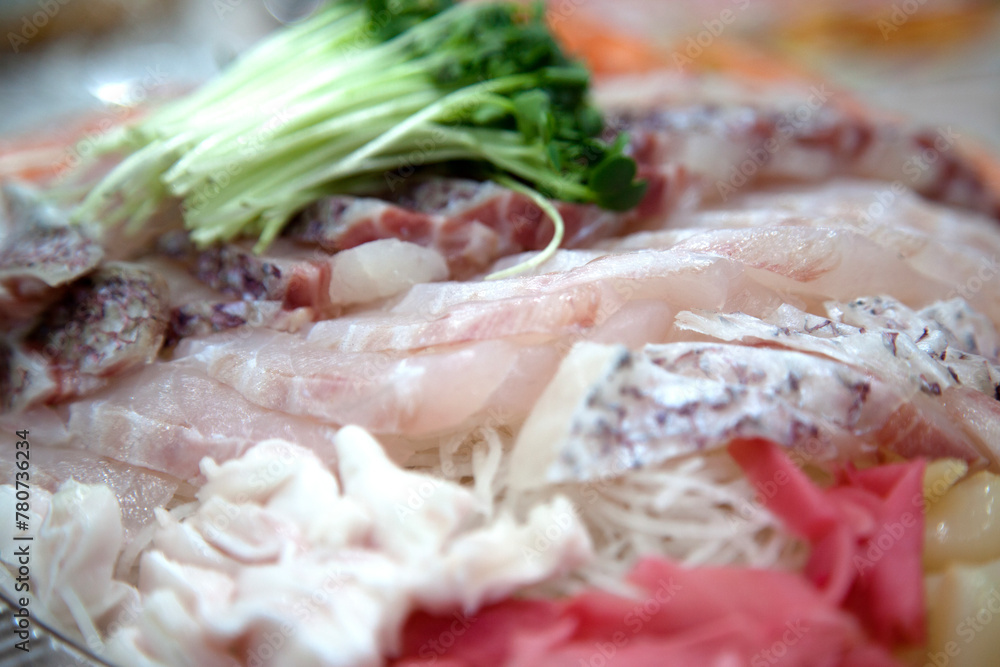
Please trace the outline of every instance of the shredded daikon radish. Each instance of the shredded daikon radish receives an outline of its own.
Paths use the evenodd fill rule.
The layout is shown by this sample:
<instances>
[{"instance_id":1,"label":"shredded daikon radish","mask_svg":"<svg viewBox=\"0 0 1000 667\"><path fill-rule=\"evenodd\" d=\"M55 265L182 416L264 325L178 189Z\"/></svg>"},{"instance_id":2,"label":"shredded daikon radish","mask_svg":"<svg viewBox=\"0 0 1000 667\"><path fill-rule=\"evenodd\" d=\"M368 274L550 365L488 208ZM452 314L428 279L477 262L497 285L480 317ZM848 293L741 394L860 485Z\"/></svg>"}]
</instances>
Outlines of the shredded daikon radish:
<instances>
[{"instance_id":1,"label":"shredded daikon radish","mask_svg":"<svg viewBox=\"0 0 1000 667\"><path fill-rule=\"evenodd\" d=\"M596 560L555 582L548 582L528 591L531 595L558 596L594 586L625 594L631 589L621 579L641 556L664 556L688 565L738 565L763 568L795 569L803 565L806 555L805 544L790 535L754 495L754 490L726 450L716 450L674 459L652 467L630 469L585 483L552 484L532 491L514 491L507 482L510 455L518 429L484 423L441 438L412 456L405 467L470 485L490 516L505 510L524 517L531 508L561 495L570 499L575 514L583 521L595 546Z\"/></svg>"},{"instance_id":2,"label":"shredded daikon radish","mask_svg":"<svg viewBox=\"0 0 1000 667\"><path fill-rule=\"evenodd\" d=\"M791 569L801 566L806 555L804 545L785 531L779 520L754 499L754 490L724 449L670 461L652 468L627 470L618 476L586 483L553 485L517 498L507 498L505 502L523 509L557 494L567 496L591 535L597 556L595 561L572 575L545 587L546 594L575 592L586 585L606 587L609 582L619 581L640 557L650 555L666 556L689 566L710 565L737 565L773 569Z\"/></svg>"}]
</instances>

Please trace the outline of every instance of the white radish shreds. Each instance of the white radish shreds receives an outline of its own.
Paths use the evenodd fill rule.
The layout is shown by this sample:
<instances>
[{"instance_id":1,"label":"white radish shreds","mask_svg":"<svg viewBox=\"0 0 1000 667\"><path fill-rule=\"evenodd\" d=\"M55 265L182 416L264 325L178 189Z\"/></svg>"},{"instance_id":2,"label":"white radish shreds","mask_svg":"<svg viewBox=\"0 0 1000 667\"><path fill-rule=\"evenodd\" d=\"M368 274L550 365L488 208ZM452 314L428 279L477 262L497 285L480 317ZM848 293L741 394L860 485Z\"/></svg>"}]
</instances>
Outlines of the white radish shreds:
<instances>
[{"instance_id":1,"label":"white radish shreds","mask_svg":"<svg viewBox=\"0 0 1000 667\"><path fill-rule=\"evenodd\" d=\"M669 461L651 468L627 470L618 475L583 483L553 485L506 501L523 508L557 495L568 497L574 512L588 529L595 547L596 559L574 574L544 588L545 594L572 593L587 585L620 588L622 578L642 556L665 556L690 566L713 566L732 565L774 569L790 569L800 567L804 563L805 545L787 533L777 518L766 509L743 474L723 449Z\"/></svg>"},{"instance_id":2,"label":"white radish shreds","mask_svg":"<svg viewBox=\"0 0 1000 667\"><path fill-rule=\"evenodd\" d=\"M439 446L420 450L406 465L439 478L458 480L471 487L489 516L509 511L522 518L533 508L561 496L570 501L568 519L579 520L588 530L596 555L589 563L560 578L534 587L527 593L550 597L575 593L591 585L625 594L632 592L622 579L640 558L650 556L668 557L689 566L744 566L769 569L797 569L805 563L807 545L787 532L780 521L764 507L764 500L723 448L676 458L645 468L620 469L588 482L552 484L527 491L516 490L508 484L510 454L518 427L479 425L441 439ZM557 520L531 546L531 553L544 553L547 540L557 539L562 528Z\"/></svg>"}]
</instances>

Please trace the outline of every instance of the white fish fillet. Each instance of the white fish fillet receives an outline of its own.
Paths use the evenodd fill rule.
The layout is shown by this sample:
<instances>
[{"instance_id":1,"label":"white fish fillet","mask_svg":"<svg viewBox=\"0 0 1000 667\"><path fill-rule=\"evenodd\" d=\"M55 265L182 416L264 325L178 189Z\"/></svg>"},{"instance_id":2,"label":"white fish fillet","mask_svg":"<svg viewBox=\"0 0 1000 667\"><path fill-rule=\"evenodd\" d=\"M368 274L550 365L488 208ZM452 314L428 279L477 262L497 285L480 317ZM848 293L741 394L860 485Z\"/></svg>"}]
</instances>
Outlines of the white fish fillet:
<instances>
[{"instance_id":1,"label":"white fish fillet","mask_svg":"<svg viewBox=\"0 0 1000 667\"><path fill-rule=\"evenodd\" d=\"M257 331L248 336L219 335L186 344L173 364L190 368L236 390L250 402L265 409L333 425L360 424L376 433L419 435L443 431L455 427L486 408L491 397L513 386L523 387L526 394L516 397L508 391L516 405L494 405L495 410L525 412L532 399L533 375L547 376L558 362L558 349L542 345L520 345L497 338L423 354L399 354L387 352L338 352L303 337L277 332Z\"/></svg>"},{"instance_id":2,"label":"white fish fillet","mask_svg":"<svg viewBox=\"0 0 1000 667\"><path fill-rule=\"evenodd\" d=\"M264 409L249 402L236 392L198 372L178 364L158 362L120 381L113 387L76 402L58 411L36 411L18 417L16 422L3 418L0 422L14 424L36 415L50 436L36 440L40 446L69 447L86 450L100 456L167 474L182 480L193 480L199 476L199 461L207 455L223 461L236 457L258 442L271 437L280 437L314 446L321 458L327 459L332 453L323 449L325 426Z\"/></svg>"},{"instance_id":3,"label":"white fish fillet","mask_svg":"<svg viewBox=\"0 0 1000 667\"><path fill-rule=\"evenodd\" d=\"M865 443L909 397L860 369L794 351L712 343L677 343L647 346L634 353L623 347L584 343L575 347L525 423L512 453L510 483L516 489L554 483L595 479L636 468L645 468L685 454L721 448L734 438L766 438L787 447L807 451L815 462L863 454Z\"/></svg>"},{"instance_id":4,"label":"white fish fillet","mask_svg":"<svg viewBox=\"0 0 1000 667\"><path fill-rule=\"evenodd\" d=\"M988 436L1000 429L1000 407L995 400L995 386L986 394L974 387L963 386L957 373L925 352L906 334L893 329L867 330L806 313L785 304L765 321L742 313L679 313L677 326L722 340L779 346L823 356L866 370L911 397L884 426L879 437L882 444L905 456L957 457L979 464L1000 465L1000 451L995 440ZM968 410L977 411L980 420L972 422L957 417Z\"/></svg>"}]
</instances>

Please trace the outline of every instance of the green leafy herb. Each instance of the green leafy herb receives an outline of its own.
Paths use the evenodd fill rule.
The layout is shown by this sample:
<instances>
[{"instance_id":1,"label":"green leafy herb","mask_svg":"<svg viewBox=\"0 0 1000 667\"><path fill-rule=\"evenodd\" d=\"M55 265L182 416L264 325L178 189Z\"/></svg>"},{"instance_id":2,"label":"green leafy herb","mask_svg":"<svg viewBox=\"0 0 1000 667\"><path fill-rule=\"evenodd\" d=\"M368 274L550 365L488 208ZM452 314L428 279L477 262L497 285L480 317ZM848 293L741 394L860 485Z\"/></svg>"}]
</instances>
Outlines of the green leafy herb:
<instances>
[{"instance_id":1,"label":"green leafy herb","mask_svg":"<svg viewBox=\"0 0 1000 667\"><path fill-rule=\"evenodd\" d=\"M185 223L195 243L205 244L247 235L258 237L258 250L266 247L300 208L326 194L372 192L392 187L410 170L427 165L455 162L478 164L487 176L527 193L623 211L638 204L646 185L635 180L635 163L623 154L624 136L610 146L597 138L604 125L600 114L588 101L589 72L565 56L545 25L541 4L529 8L513 3L455 3L450 0L344 0L324 5L315 15L261 43L215 81L106 140L103 151L126 151L127 157L83 200L75 216L99 218L109 223L143 224L163 200L175 196L183 201ZM541 262L557 248L563 224L553 206L545 209L557 226L556 240L542 254Z\"/></svg>"}]
</instances>

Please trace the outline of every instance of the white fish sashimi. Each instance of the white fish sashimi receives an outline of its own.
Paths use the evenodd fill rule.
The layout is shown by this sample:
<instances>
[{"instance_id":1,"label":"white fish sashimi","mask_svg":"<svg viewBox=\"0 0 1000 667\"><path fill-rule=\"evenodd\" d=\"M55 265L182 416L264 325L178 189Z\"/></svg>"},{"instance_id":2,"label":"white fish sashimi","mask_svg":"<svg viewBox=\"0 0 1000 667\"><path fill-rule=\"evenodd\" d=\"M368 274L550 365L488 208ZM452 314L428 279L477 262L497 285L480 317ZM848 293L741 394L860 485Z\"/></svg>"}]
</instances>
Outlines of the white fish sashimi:
<instances>
[{"instance_id":1,"label":"white fish sashimi","mask_svg":"<svg viewBox=\"0 0 1000 667\"><path fill-rule=\"evenodd\" d=\"M847 300L858 294L875 291L892 294L906 303L921 304L947 297L952 289L951 285L939 279L922 274L894 250L881 247L853 230L797 227L789 227L710 231L683 241L678 247L694 252L718 254L744 266L754 280L769 288L798 298L810 304L829 299Z\"/></svg>"},{"instance_id":2,"label":"white fish sashimi","mask_svg":"<svg viewBox=\"0 0 1000 667\"><path fill-rule=\"evenodd\" d=\"M55 403L90 393L108 384L114 377L154 361L163 342L168 318L166 286L156 275L137 266L123 263L108 263L72 283L60 296L21 336L11 336L12 355L0 363L0 409L16 412L40 403Z\"/></svg>"},{"instance_id":3,"label":"white fish sashimi","mask_svg":"<svg viewBox=\"0 0 1000 667\"><path fill-rule=\"evenodd\" d=\"M805 228L773 228L735 236L702 237L698 253L684 247L607 254L565 272L479 283L416 284L404 296L382 309L341 317L296 334L257 329L187 340L177 349L174 360L153 367L178 379L146 377L142 397L150 398L181 381L211 391L220 390L218 404L259 422L241 428L221 423L210 427L205 419L169 414L176 399L157 400L160 426L138 427L144 418L129 381L119 395L72 406L75 421L84 431L102 433L95 441L114 448L107 456L134 455L142 429L154 434L162 452L178 452L181 442L192 444L195 454L180 463L158 455L153 466L147 454L124 460L189 477L199 456L211 454L222 461L236 454L254 437L279 437L296 423L312 434L318 426L358 423L382 435L418 437L459 428L492 411L504 412L513 423L524 417L563 355L579 340L621 341L633 346L679 338L683 328L671 331L669 319L677 310L708 306L714 311L740 310L766 317L791 295L816 300L853 298L852 286L866 281L859 265L866 264L871 283L903 289L919 304L945 289L909 271L888 275L895 255L848 231L833 233ZM946 370L926 359L928 381L944 388L952 381ZM114 428L133 445L116 445L107 437ZM226 435L197 445L213 427ZM911 358L923 363L927 357L915 347ZM282 414L290 421L269 433ZM180 427L185 422L205 424L205 429ZM198 399L187 389L182 395L190 397L192 410Z\"/></svg>"},{"instance_id":4,"label":"white fish sashimi","mask_svg":"<svg viewBox=\"0 0 1000 667\"><path fill-rule=\"evenodd\" d=\"M631 151L644 172L673 168L688 173L685 185L691 197L701 201L727 200L749 184L755 186L762 182L820 182L839 176L873 178L911 188L926 197L1000 218L1000 203L987 172L963 151L964 139L950 126L926 129L907 126L895 120L861 112L823 85L803 85L768 91L777 95L764 95L758 86L722 86L712 77L697 77L674 73L657 73L643 77L629 77L608 82L597 92L614 110L608 124L616 132L628 132ZM635 99L639 90L646 92L645 101ZM628 90L627 101L620 98L622 89Z\"/></svg>"},{"instance_id":5,"label":"white fish sashimi","mask_svg":"<svg viewBox=\"0 0 1000 667\"><path fill-rule=\"evenodd\" d=\"M1000 396L1000 366L997 362L997 330L989 320L974 310L961 298L933 304L919 311L913 311L891 297L881 296L856 299L847 303L828 303L827 310L833 319L869 330L895 331L903 334L928 356L939 361L957 384L972 388L993 397Z\"/></svg>"},{"instance_id":6,"label":"white fish sashimi","mask_svg":"<svg viewBox=\"0 0 1000 667\"><path fill-rule=\"evenodd\" d=\"M967 409L974 409L992 421L1000 419L1000 406L984 403L981 398L985 395L975 388L963 386L957 373L920 349L908 335L892 329L871 331L806 313L786 304L765 320L741 313L679 313L676 326L721 340L783 347L823 356L865 370L909 396L878 434L878 442L904 456L956 457L978 464L1000 465L1000 454L996 442L983 435L996 431L1000 424L971 424L955 416Z\"/></svg>"},{"instance_id":7,"label":"white fish sashimi","mask_svg":"<svg viewBox=\"0 0 1000 667\"><path fill-rule=\"evenodd\" d=\"M672 218L664 229L639 233L600 244L606 253L644 248L684 248L726 256L774 274L760 277L765 284L773 284L775 274L808 283L790 286L791 293L813 301L823 295L846 302L858 294L887 293L918 309L930 302L960 296L993 321L1000 321L1000 296L983 286L1000 272L1000 239L993 219L932 204L907 191L885 197L886 186L882 183L844 180L817 186L786 188L742 194L724 207L704 209Z\"/></svg>"},{"instance_id":8,"label":"white fish sashimi","mask_svg":"<svg viewBox=\"0 0 1000 667\"><path fill-rule=\"evenodd\" d=\"M84 451L43 445L53 441L43 435L44 430L33 427L40 425L34 413L30 415L33 428L27 435L39 445L31 449L31 483L34 488L53 494L65 483L71 480L88 485L104 485L112 491L121 509L125 543L137 537L139 531L153 520L154 510L167 504L174 496L180 486L178 479L143 468L130 465ZM13 484L16 478L14 441L0 446L0 482Z\"/></svg>"},{"instance_id":9,"label":"white fish sashimi","mask_svg":"<svg viewBox=\"0 0 1000 667\"><path fill-rule=\"evenodd\" d=\"M684 455L724 447L731 439L761 437L807 453L817 462L863 454L863 439L877 432L908 397L864 371L795 351L713 343L676 343L647 346L634 353L621 346L605 346L586 343L576 346L524 425L512 454L510 486L525 489L536 485L594 479L636 468L644 468Z\"/></svg>"},{"instance_id":10,"label":"white fish sashimi","mask_svg":"<svg viewBox=\"0 0 1000 667\"><path fill-rule=\"evenodd\" d=\"M424 354L402 354L387 352L337 352L299 336L277 332L257 331L246 337L220 335L185 345L184 354L172 363L193 368L240 393L252 403L264 408L332 425L358 424L382 434L421 435L452 429L488 407L491 397L500 392L514 400L516 405L492 405L502 412L525 412L533 397L531 376L551 374L558 362L559 350L547 345L521 345L501 340L489 340ZM529 389L521 397L504 389L512 384Z\"/></svg>"},{"instance_id":11,"label":"white fish sashimi","mask_svg":"<svg viewBox=\"0 0 1000 667\"><path fill-rule=\"evenodd\" d=\"M0 192L0 325L8 326L13 322L27 322L48 303L59 295L58 288L72 282L97 267L104 258L104 251L85 227L70 225L65 213L44 200L37 192L25 186L7 183Z\"/></svg>"},{"instance_id":12,"label":"white fish sashimi","mask_svg":"<svg viewBox=\"0 0 1000 667\"><path fill-rule=\"evenodd\" d=\"M157 362L111 387L48 415L49 420L64 423L62 430L53 425L48 429L52 439L44 445L83 449L98 455L167 474L182 480L196 480L199 475L199 463L204 456L225 460L236 457L258 442L273 436L312 445L323 459L333 455L322 447L327 426L308 420L264 409L248 401L232 389L192 369L178 364Z\"/></svg>"},{"instance_id":13,"label":"white fish sashimi","mask_svg":"<svg viewBox=\"0 0 1000 667\"><path fill-rule=\"evenodd\" d=\"M341 251L331 257L330 298L331 305L341 306L374 301L403 292L414 284L444 280L448 277L448 267L442 255L435 249L394 239L380 239Z\"/></svg>"},{"instance_id":14,"label":"white fish sashimi","mask_svg":"<svg viewBox=\"0 0 1000 667\"><path fill-rule=\"evenodd\" d=\"M382 314L342 318L317 323L310 331L308 339L340 350L354 352L378 350L417 350L444 345L509 338L518 338L529 341L544 342L598 325L601 314L607 315L621 305L621 299L609 305L599 283L574 285L563 291L512 296L494 301L458 303L432 318L417 314Z\"/></svg>"},{"instance_id":15,"label":"white fish sashimi","mask_svg":"<svg viewBox=\"0 0 1000 667\"><path fill-rule=\"evenodd\" d=\"M896 332L879 330L869 331L810 314L785 304L765 320L743 313L720 313L712 311L679 312L676 322L677 327L725 341L741 341L748 344L770 344L828 357L846 364L855 364L869 368L912 392L926 385L937 384L939 388L949 386L954 380L947 371L927 356L911 339Z\"/></svg>"},{"instance_id":16,"label":"white fish sashimi","mask_svg":"<svg viewBox=\"0 0 1000 667\"><path fill-rule=\"evenodd\" d=\"M701 302L726 303L729 281L738 281L738 268L720 265L718 257L679 249L650 249L599 257L567 271L492 281L417 285L387 310L394 314L414 314L429 318L447 313L451 308L468 303L502 303L505 299L557 293L583 285L595 285L620 301L636 298L657 298L676 305Z\"/></svg>"},{"instance_id":17,"label":"white fish sashimi","mask_svg":"<svg viewBox=\"0 0 1000 667\"><path fill-rule=\"evenodd\" d=\"M707 230L664 248L609 252L563 271L494 281L417 284L377 308L314 324L295 333L249 328L187 340L178 347L173 360L156 364L94 397L68 406L75 442L100 454L188 479L197 475L197 461L206 454L225 461L265 437L290 437L311 444L322 427L358 423L385 437L418 438L471 427L486 415L502 413L507 424L522 421L572 344L581 341L621 342L635 349L645 344L689 339L697 334L670 324L675 312L697 309L719 312L741 311L761 319L777 312L783 301L817 309L830 299L845 303L870 290L894 294L906 307L921 308L948 295L949 285L914 269L893 247L883 247L852 228L828 229L789 225L759 228ZM930 387L946 388L955 381L946 368L900 340L897 352L923 371L906 370L907 388L923 372ZM991 317L985 290L972 302L978 312ZM870 336L868 356L885 347L879 336ZM837 357L850 364L854 350ZM241 415L245 425L226 415Z\"/></svg>"}]
</instances>

